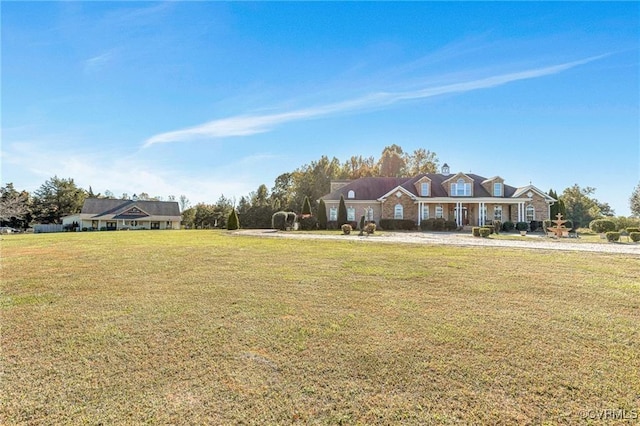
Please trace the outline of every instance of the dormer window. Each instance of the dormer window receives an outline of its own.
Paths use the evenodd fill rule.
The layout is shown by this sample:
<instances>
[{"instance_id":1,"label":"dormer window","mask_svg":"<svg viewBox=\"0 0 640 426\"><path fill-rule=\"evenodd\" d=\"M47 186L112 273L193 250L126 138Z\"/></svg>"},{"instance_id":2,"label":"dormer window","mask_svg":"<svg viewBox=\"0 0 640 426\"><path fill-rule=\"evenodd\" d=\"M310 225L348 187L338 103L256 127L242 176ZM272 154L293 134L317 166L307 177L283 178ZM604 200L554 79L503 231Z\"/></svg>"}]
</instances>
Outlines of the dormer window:
<instances>
[{"instance_id":1,"label":"dormer window","mask_svg":"<svg viewBox=\"0 0 640 426\"><path fill-rule=\"evenodd\" d=\"M471 196L471 183L466 182L461 178L455 183L451 183L451 196Z\"/></svg>"},{"instance_id":2,"label":"dormer window","mask_svg":"<svg viewBox=\"0 0 640 426\"><path fill-rule=\"evenodd\" d=\"M355 191L353 190L349 190L347 196L348 199L355 199Z\"/></svg>"},{"instance_id":3,"label":"dormer window","mask_svg":"<svg viewBox=\"0 0 640 426\"><path fill-rule=\"evenodd\" d=\"M448 164L445 163L442 167L441 171L443 175L447 176L448 175L450 174L450 169L448 165Z\"/></svg>"},{"instance_id":4,"label":"dormer window","mask_svg":"<svg viewBox=\"0 0 640 426\"><path fill-rule=\"evenodd\" d=\"M429 196L429 183L427 182L422 182L420 185L420 195L423 196Z\"/></svg>"},{"instance_id":5,"label":"dormer window","mask_svg":"<svg viewBox=\"0 0 640 426\"><path fill-rule=\"evenodd\" d=\"M502 189L502 183L498 182L494 183L494 194L492 194L496 197L502 197L503 193Z\"/></svg>"}]
</instances>

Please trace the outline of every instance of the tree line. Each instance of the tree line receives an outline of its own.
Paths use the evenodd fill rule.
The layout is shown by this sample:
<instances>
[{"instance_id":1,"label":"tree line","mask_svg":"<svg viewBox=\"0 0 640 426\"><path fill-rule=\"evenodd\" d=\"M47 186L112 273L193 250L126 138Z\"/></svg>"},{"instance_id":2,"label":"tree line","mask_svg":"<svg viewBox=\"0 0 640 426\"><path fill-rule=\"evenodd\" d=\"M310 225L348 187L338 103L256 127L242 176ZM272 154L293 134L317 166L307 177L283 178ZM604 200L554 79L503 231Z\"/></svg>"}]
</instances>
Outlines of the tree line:
<instances>
[{"instance_id":1,"label":"tree line","mask_svg":"<svg viewBox=\"0 0 640 426\"><path fill-rule=\"evenodd\" d=\"M236 210L241 226L247 228L270 228L273 213L280 211L302 212L305 197L309 199L312 214L317 215L318 208L317 199L330 192L331 180L348 180L366 177L393 177L412 176L422 173L437 173L439 169L439 159L433 151L422 148L407 153L398 145L394 144L384 148L379 158L358 156L352 156L343 162L334 157L323 156L290 172L286 172L276 177L272 187L262 184L255 190L237 200L223 195L213 204L199 203L193 206L185 196L168 196L166 200L179 202L184 226L191 228L205 228L226 227L226 222L231 212ZM86 198L132 199L126 192L117 198L109 189L103 194L93 192L92 188L84 189L77 186L72 178L65 179L54 176L46 181L40 188L32 193L16 190L11 182L0 188L0 220L3 226L26 229L32 223L60 223L63 216L79 213ZM594 198L595 188L589 187L583 188L576 184L557 194L552 188L548 194L560 201L552 206L552 219L559 210L564 217L573 221L576 226L587 226L591 220L606 216L613 216L614 212L609 205ZM632 216L640 217L640 182L629 199ZM135 195L138 200L165 200L159 196L151 197L145 192Z\"/></svg>"}]
</instances>

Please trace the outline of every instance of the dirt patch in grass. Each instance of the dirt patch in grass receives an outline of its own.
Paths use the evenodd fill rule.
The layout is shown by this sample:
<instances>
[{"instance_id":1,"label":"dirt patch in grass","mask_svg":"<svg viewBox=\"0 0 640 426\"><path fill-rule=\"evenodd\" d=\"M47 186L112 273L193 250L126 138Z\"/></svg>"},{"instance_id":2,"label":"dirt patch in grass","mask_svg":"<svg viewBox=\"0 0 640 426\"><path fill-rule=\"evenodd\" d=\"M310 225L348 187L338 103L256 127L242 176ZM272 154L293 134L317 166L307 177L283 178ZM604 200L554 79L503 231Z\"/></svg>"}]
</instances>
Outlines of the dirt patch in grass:
<instances>
[{"instance_id":1,"label":"dirt patch in grass","mask_svg":"<svg viewBox=\"0 0 640 426\"><path fill-rule=\"evenodd\" d=\"M1 322L2 384L0 418L4 424L284 424L570 424L582 422L588 410L620 409L632 414L640 405L640 282L640 263L630 255L517 250L491 247L459 247L401 244L372 244L255 238L210 231L142 232L22 235L3 240Z\"/></svg>"}]
</instances>

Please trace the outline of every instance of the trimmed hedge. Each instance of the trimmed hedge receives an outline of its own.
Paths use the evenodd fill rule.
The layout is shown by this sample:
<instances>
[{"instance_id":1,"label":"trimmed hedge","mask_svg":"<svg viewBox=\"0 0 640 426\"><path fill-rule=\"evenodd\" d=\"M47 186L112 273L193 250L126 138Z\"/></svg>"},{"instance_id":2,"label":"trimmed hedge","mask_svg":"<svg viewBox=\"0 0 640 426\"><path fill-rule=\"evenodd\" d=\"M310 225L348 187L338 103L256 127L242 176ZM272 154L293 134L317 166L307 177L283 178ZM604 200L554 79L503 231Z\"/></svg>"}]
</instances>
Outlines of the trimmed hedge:
<instances>
[{"instance_id":1,"label":"trimmed hedge","mask_svg":"<svg viewBox=\"0 0 640 426\"><path fill-rule=\"evenodd\" d=\"M630 232L629 234L629 238L634 242L640 242L640 232Z\"/></svg>"},{"instance_id":2,"label":"trimmed hedge","mask_svg":"<svg viewBox=\"0 0 640 426\"><path fill-rule=\"evenodd\" d=\"M509 221L505 221L502 226L502 227L505 232L509 232L513 230L515 228L515 224L513 222Z\"/></svg>"},{"instance_id":3,"label":"trimmed hedge","mask_svg":"<svg viewBox=\"0 0 640 426\"><path fill-rule=\"evenodd\" d=\"M458 229L456 222L453 220L446 220L443 218L430 218L420 222L420 229L423 231L452 231Z\"/></svg>"},{"instance_id":4,"label":"trimmed hedge","mask_svg":"<svg viewBox=\"0 0 640 426\"><path fill-rule=\"evenodd\" d=\"M472 227L472 235L475 237L480 237L480 227Z\"/></svg>"},{"instance_id":5,"label":"trimmed hedge","mask_svg":"<svg viewBox=\"0 0 640 426\"><path fill-rule=\"evenodd\" d=\"M416 230L416 225L413 220L397 219L380 219L380 227L385 230Z\"/></svg>"},{"instance_id":6,"label":"trimmed hedge","mask_svg":"<svg viewBox=\"0 0 640 426\"><path fill-rule=\"evenodd\" d=\"M629 234L633 233L637 233L640 232L640 228L634 227L628 227L630 228L626 228L626 230Z\"/></svg>"},{"instance_id":7,"label":"trimmed hedge","mask_svg":"<svg viewBox=\"0 0 640 426\"><path fill-rule=\"evenodd\" d=\"M616 230L616 226L614 222L608 219L597 219L590 222L589 227L593 232L598 233L603 233L612 232Z\"/></svg>"},{"instance_id":8,"label":"trimmed hedge","mask_svg":"<svg viewBox=\"0 0 640 426\"><path fill-rule=\"evenodd\" d=\"M479 233L480 237L485 238L486 238L492 233L492 229L487 227L482 227L479 229Z\"/></svg>"},{"instance_id":9,"label":"trimmed hedge","mask_svg":"<svg viewBox=\"0 0 640 426\"><path fill-rule=\"evenodd\" d=\"M620 237L620 232L610 231L605 233L606 237L609 242L615 242L619 241Z\"/></svg>"},{"instance_id":10,"label":"trimmed hedge","mask_svg":"<svg viewBox=\"0 0 640 426\"><path fill-rule=\"evenodd\" d=\"M517 222L515 225L516 229L519 231L525 231L528 229L529 225L529 223L525 222Z\"/></svg>"}]
</instances>

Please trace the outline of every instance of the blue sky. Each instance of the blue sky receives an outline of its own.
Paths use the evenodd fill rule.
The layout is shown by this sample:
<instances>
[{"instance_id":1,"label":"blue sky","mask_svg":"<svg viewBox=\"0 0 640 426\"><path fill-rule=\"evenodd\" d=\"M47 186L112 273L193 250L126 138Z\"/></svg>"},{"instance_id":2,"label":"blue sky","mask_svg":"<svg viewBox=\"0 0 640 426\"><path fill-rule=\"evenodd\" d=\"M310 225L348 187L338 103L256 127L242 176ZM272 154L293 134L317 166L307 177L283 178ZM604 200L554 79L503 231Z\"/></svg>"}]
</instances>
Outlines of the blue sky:
<instances>
[{"instance_id":1,"label":"blue sky","mask_svg":"<svg viewBox=\"0 0 640 426\"><path fill-rule=\"evenodd\" d=\"M343 161L354 155L379 157L383 147L396 143L409 152L421 147L435 152L452 170L501 177L513 187L531 183L544 190L561 190L576 183L597 188L595 197L610 204L618 214L629 215L628 197L640 180L639 59L640 5L636 2L503 2L329 2L2 2L2 184L13 182L17 189L35 190L50 176L71 177L82 187L115 194L148 192L151 196L185 195L193 202L215 202L221 194L238 199L264 183L270 188L277 176L326 155Z\"/></svg>"}]
</instances>

